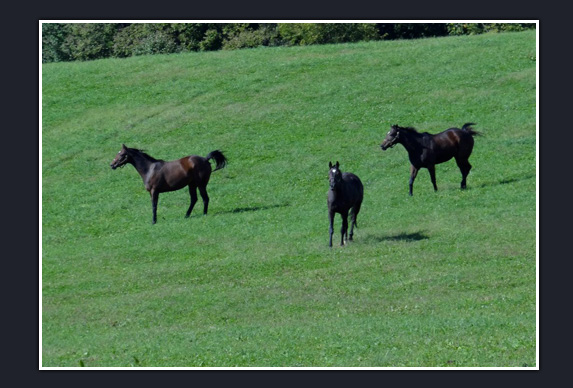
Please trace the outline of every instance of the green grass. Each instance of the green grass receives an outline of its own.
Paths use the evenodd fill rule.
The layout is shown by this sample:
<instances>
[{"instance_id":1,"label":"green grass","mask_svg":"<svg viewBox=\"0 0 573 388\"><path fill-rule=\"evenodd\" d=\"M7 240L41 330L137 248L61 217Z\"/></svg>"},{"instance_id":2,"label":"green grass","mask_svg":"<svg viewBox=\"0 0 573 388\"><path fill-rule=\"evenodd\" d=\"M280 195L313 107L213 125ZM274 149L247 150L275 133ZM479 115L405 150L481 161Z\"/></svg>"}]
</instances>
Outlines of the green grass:
<instances>
[{"instance_id":1,"label":"green grass","mask_svg":"<svg viewBox=\"0 0 573 388\"><path fill-rule=\"evenodd\" d=\"M211 52L42 65L42 367L323 367L536 367L536 31L515 33L319 46ZM151 225L151 202L133 166L113 171L108 166L123 143L165 160L222 149L229 160L228 167L211 176L209 216L203 217L201 199L190 219L183 219L189 202L187 189L160 195L157 225ZM414 197L408 197L409 162L402 146L384 152L378 147L392 123L434 132L473 121L486 136L476 138L467 191L459 190L461 175L453 161L436 166L438 192L434 194L427 170L421 171L414 185ZM328 161L340 161L342 170L356 173L365 185L365 196L353 244L329 249L326 204ZM335 242L342 222L337 215Z\"/></svg>"}]
</instances>

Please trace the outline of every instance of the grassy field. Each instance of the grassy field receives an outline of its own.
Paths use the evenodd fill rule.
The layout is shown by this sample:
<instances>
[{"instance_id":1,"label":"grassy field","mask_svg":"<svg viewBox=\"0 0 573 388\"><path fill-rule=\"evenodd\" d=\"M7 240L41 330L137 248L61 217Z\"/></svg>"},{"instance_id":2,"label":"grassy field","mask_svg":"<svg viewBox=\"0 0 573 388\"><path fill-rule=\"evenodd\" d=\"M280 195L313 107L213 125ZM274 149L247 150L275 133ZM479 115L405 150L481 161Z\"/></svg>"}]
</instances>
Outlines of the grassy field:
<instances>
[{"instance_id":1,"label":"grassy field","mask_svg":"<svg viewBox=\"0 0 573 388\"><path fill-rule=\"evenodd\" d=\"M42 82L41 367L536 367L536 31L514 33L320 46L209 52L42 65ZM108 167L123 142L165 160L222 149L230 163L211 177L209 215L203 217L201 198L189 220L183 217L190 201L187 189L160 195L157 225L151 225L151 200L133 166L113 171ZM379 146L392 123L434 133L473 121L484 136L476 138L467 190L459 190L461 176L453 160L436 167L438 190L435 194L426 169L419 172L412 197L408 196L409 161L403 146L382 152ZM329 249L326 201L328 162L340 161L342 170L358 174L366 191L353 243ZM338 241L341 220L336 216L334 241Z\"/></svg>"}]
</instances>

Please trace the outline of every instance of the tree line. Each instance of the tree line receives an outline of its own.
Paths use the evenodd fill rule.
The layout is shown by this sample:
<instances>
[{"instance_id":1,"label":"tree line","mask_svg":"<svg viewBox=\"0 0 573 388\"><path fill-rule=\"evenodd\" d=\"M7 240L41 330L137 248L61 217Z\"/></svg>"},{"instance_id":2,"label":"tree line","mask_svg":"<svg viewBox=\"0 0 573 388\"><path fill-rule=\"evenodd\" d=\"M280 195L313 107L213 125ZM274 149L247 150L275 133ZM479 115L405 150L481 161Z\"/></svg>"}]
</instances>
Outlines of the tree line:
<instances>
[{"instance_id":1,"label":"tree line","mask_svg":"<svg viewBox=\"0 0 573 388\"><path fill-rule=\"evenodd\" d=\"M266 46L288 46L354 42L376 40L411 39L453 35L480 34L488 32L518 31L537 28L535 23L42 23L42 62L84 61L105 58L120 58L151 54L163 54L196 51L228 50Z\"/></svg>"}]
</instances>

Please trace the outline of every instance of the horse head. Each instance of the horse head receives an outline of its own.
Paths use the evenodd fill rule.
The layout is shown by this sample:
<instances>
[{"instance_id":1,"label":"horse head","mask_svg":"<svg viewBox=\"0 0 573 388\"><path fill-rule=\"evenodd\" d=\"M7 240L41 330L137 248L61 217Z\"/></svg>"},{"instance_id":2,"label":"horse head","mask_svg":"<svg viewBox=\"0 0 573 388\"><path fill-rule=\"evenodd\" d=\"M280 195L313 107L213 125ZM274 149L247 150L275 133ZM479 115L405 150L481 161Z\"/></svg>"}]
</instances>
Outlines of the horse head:
<instances>
[{"instance_id":1,"label":"horse head","mask_svg":"<svg viewBox=\"0 0 573 388\"><path fill-rule=\"evenodd\" d=\"M122 148L118 153L110 165L113 170L114 170L119 167L122 167L129 162L130 162L131 156L129 155L128 148L123 144L122 143Z\"/></svg>"},{"instance_id":2,"label":"horse head","mask_svg":"<svg viewBox=\"0 0 573 388\"><path fill-rule=\"evenodd\" d=\"M334 191L335 188L339 183L342 179L342 174L339 168L339 163L338 160L334 166L330 161L329 164L329 177L330 189Z\"/></svg>"},{"instance_id":3,"label":"horse head","mask_svg":"<svg viewBox=\"0 0 573 388\"><path fill-rule=\"evenodd\" d=\"M382 150L385 150L394 146L399 142L400 127L397 125L392 125L390 130L387 134L381 145Z\"/></svg>"}]
</instances>

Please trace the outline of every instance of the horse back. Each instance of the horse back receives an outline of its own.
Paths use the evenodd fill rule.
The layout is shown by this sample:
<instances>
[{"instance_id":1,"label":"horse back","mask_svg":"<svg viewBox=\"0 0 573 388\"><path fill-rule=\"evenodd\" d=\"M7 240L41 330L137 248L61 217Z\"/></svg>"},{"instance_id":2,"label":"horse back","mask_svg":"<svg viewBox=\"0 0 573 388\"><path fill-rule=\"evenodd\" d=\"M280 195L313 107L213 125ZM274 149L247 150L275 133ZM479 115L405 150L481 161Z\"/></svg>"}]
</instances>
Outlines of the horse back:
<instances>
[{"instance_id":1,"label":"horse back","mask_svg":"<svg viewBox=\"0 0 573 388\"><path fill-rule=\"evenodd\" d=\"M472 136L469 132L456 128L451 128L433 136L433 146L436 157L436 163L440 163L448 160L461 154L469 156L473 148L474 140Z\"/></svg>"},{"instance_id":2,"label":"horse back","mask_svg":"<svg viewBox=\"0 0 573 388\"><path fill-rule=\"evenodd\" d=\"M434 136L440 136L449 140L451 144L466 142L470 142L473 143L473 137L471 133L467 131L457 128L450 128Z\"/></svg>"},{"instance_id":3,"label":"horse back","mask_svg":"<svg viewBox=\"0 0 573 388\"><path fill-rule=\"evenodd\" d=\"M192 183L199 185L206 184L209 179L211 171L211 166L205 158L196 155L192 155L168 162L164 162L158 173L155 180L158 187L165 191L171 191L178 190Z\"/></svg>"}]
</instances>

